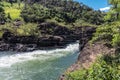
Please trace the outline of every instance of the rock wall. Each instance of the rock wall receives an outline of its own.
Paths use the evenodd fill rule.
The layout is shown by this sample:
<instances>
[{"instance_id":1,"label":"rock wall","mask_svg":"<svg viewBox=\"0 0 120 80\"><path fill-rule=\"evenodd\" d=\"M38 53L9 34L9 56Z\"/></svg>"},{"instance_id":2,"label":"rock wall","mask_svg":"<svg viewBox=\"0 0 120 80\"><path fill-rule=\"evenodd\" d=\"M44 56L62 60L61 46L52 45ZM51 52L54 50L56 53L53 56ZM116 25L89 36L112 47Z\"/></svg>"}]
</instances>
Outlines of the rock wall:
<instances>
[{"instance_id":1,"label":"rock wall","mask_svg":"<svg viewBox=\"0 0 120 80\"><path fill-rule=\"evenodd\" d=\"M70 72L72 72L79 69L84 68L89 68L94 61L95 63L96 58L101 55L109 54L113 54L115 51L115 49L109 46L104 42L96 42L92 44L90 43L85 44L84 48L82 49L75 64L73 64L70 68L69 67L67 71Z\"/></svg>"},{"instance_id":2,"label":"rock wall","mask_svg":"<svg viewBox=\"0 0 120 80\"><path fill-rule=\"evenodd\" d=\"M86 26L74 27L72 28L74 29L69 29L63 26L58 25L54 23L42 23L38 25L38 27L42 34L43 35L39 37L33 36L15 36L14 34L7 30L5 31L1 40L0 41L0 51L28 51L39 49L56 48L63 48L67 45L66 44L72 43L70 42L75 42L75 41L80 39L81 48L80 46L81 50L82 48L92 36L95 31L95 27ZM46 35L48 36L45 36Z\"/></svg>"}]
</instances>

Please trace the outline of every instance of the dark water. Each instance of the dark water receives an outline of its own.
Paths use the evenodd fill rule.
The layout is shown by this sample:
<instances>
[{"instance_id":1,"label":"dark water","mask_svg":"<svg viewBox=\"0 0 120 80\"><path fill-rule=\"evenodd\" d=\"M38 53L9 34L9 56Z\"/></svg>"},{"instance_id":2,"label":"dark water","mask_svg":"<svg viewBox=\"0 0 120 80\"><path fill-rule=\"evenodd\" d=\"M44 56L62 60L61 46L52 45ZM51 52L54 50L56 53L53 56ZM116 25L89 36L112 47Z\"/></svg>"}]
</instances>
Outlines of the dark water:
<instances>
[{"instance_id":1,"label":"dark water","mask_svg":"<svg viewBox=\"0 0 120 80\"><path fill-rule=\"evenodd\" d=\"M72 64L76 61L78 54L78 43L74 43L76 44L72 44L68 45L65 49L58 49L46 51L40 50L26 53L12 54L15 52L0 52L0 80L58 80L59 76ZM7 54L9 53L10 55Z\"/></svg>"}]
</instances>

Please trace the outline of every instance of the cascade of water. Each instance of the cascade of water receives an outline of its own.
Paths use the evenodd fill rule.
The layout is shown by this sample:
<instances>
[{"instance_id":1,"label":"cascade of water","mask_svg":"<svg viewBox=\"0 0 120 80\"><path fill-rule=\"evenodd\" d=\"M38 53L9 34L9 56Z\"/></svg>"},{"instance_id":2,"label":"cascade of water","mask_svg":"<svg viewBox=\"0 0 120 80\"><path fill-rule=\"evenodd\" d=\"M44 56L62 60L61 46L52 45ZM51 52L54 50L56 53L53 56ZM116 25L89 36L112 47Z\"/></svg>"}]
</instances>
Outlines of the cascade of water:
<instances>
[{"instance_id":1,"label":"cascade of water","mask_svg":"<svg viewBox=\"0 0 120 80\"><path fill-rule=\"evenodd\" d=\"M31 60L35 59L44 60L51 58L55 58L64 56L70 53L74 53L79 50L79 44L77 43L73 43L75 44L69 44L66 48L62 49L48 50L39 50L31 52L18 53L9 55L1 56L0 59L0 67L9 67L14 64L20 62ZM1 52L0 52L1 54L3 53Z\"/></svg>"}]
</instances>

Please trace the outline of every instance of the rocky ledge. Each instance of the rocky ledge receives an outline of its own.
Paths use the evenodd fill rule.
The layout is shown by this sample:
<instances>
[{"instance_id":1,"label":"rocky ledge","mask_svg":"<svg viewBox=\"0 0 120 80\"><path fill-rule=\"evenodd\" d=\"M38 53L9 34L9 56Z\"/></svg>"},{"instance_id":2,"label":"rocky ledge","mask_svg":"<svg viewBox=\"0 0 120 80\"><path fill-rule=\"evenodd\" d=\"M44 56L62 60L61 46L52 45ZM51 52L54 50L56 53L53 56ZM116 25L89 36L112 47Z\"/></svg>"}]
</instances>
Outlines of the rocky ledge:
<instances>
[{"instance_id":1,"label":"rocky ledge","mask_svg":"<svg viewBox=\"0 0 120 80\"><path fill-rule=\"evenodd\" d=\"M104 42L96 42L92 44L91 43L87 43L81 51L78 57L78 59L75 64L73 64L70 68L69 67L67 71L69 72L73 72L73 71L81 69L81 68L85 68L86 69L90 67L93 62L95 62L96 58L99 56L107 54L114 54L116 50L113 48L112 47L112 46Z\"/></svg>"},{"instance_id":2,"label":"rocky ledge","mask_svg":"<svg viewBox=\"0 0 120 80\"><path fill-rule=\"evenodd\" d=\"M23 52L26 51L30 51L38 49L43 49L58 48L62 48L66 46L66 44L68 44L72 42L74 42L79 39L80 39L80 43L82 43L82 47L92 36L92 35L95 31L95 27L86 26L74 27L71 30L65 27L58 25L54 23L42 23L38 25L38 27L41 32L42 36L38 37L34 36L17 36L12 33L8 30L5 31L2 38L0 40L0 51L19 51Z\"/></svg>"},{"instance_id":3,"label":"rocky ledge","mask_svg":"<svg viewBox=\"0 0 120 80\"><path fill-rule=\"evenodd\" d=\"M120 49L116 50L109 44L101 41L93 43L92 44L89 42L84 45L84 47L82 47L81 51L76 62L72 65L65 71L68 73L73 72L80 69L87 69L95 62L98 57L99 56L108 54L111 55L109 54L114 54L115 52L120 51ZM66 80L66 76L64 73L60 78L60 80Z\"/></svg>"}]
</instances>

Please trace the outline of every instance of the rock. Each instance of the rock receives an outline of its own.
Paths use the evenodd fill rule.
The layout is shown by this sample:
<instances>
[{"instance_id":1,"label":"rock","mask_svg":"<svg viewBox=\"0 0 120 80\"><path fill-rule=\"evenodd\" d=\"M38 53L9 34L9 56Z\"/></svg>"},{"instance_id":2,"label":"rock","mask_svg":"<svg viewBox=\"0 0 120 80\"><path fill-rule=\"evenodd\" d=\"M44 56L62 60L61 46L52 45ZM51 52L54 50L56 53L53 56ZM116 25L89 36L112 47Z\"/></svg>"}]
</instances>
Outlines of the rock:
<instances>
[{"instance_id":1,"label":"rock","mask_svg":"<svg viewBox=\"0 0 120 80\"><path fill-rule=\"evenodd\" d=\"M73 34L73 32L67 28L66 27L56 26L54 30L54 33L52 34L57 35L69 35Z\"/></svg>"},{"instance_id":2,"label":"rock","mask_svg":"<svg viewBox=\"0 0 120 80\"><path fill-rule=\"evenodd\" d=\"M9 49L9 44L1 43L0 44L0 51L8 51Z\"/></svg>"},{"instance_id":3,"label":"rock","mask_svg":"<svg viewBox=\"0 0 120 80\"><path fill-rule=\"evenodd\" d=\"M64 35L69 35L73 33L71 30L65 27L59 25L55 23L42 23L38 25L40 31L42 31L42 34L57 35L57 36Z\"/></svg>"},{"instance_id":4,"label":"rock","mask_svg":"<svg viewBox=\"0 0 120 80\"><path fill-rule=\"evenodd\" d=\"M38 39L37 45L43 47L45 47L52 46L50 47L54 46L52 47L56 46L60 46L60 43L63 42L64 39L62 37L58 36L49 36L47 37L43 37Z\"/></svg>"},{"instance_id":5,"label":"rock","mask_svg":"<svg viewBox=\"0 0 120 80\"><path fill-rule=\"evenodd\" d=\"M14 27L18 28L19 27L24 24L23 23L21 20L17 19L15 22L13 22Z\"/></svg>"},{"instance_id":6,"label":"rock","mask_svg":"<svg viewBox=\"0 0 120 80\"><path fill-rule=\"evenodd\" d=\"M100 42L101 41L97 42L96 42L92 44L90 43L86 43L80 53L78 57L78 59L75 64L74 64L69 68L66 70L69 72L71 72L81 69L85 68L83 69L88 69L93 63L93 62L97 61L96 60L99 56L108 54L111 55L109 54L114 54L116 50L113 48L111 48L105 45L106 43L101 42L103 41Z\"/></svg>"},{"instance_id":7,"label":"rock","mask_svg":"<svg viewBox=\"0 0 120 80\"><path fill-rule=\"evenodd\" d=\"M1 51L5 50L20 51L28 51L37 49L41 49L49 47L49 48L51 47L55 48L58 47L62 48L60 47L65 47L67 43L68 44L72 42L75 42L76 40L80 40L80 46L81 44L80 50L82 49L89 39L91 39L92 36L95 31L95 29L96 28L87 26L77 27L73 27L73 29L71 29L71 30L63 26L58 25L54 23L40 23L38 27L40 31L44 31L43 32L41 37L31 36L16 36L8 30L5 30L5 31L1 40L3 42L0 42L1 46L0 44L0 49Z\"/></svg>"},{"instance_id":8,"label":"rock","mask_svg":"<svg viewBox=\"0 0 120 80\"><path fill-rule=\"evenodd\" d=\"M13 36L14 36L10 31L6 30L3 35L2 38L5 42L8 41L9 38Z\"/></svg>"}]
</instances>

